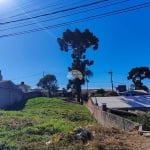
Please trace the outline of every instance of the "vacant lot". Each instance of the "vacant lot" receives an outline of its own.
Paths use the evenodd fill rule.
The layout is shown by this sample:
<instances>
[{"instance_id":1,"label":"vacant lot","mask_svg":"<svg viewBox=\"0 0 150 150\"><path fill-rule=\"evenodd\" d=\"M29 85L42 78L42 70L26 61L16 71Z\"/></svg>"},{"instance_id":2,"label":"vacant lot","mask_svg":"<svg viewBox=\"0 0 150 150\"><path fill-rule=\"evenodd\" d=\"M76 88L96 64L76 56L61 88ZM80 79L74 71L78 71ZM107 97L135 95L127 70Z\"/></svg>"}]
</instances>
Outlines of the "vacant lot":
<instances>
[{"instance_id":1,"label":"vacant lot","mask_svg":"<svg viewBox=\"0 0 150 150\"><path fill-rule=\"evenodd\" d=\"M52 138L52 136L62 133L66 133L72 131L75 127L82 126L86 126L86 125L94 123L95 121L88 111L84 106L76 104L66 102L60 99L40 98L36 98L34 99L30 99L26 104L24 109L20 111L0 111L0 144L3 145L8 148L21 149L39 149L39 150L43 149L47 149L47 147L45 143Z\"/></svg>"},{"instance_id":2,"label":"vacant lot","mask_svg":"<svg viewBox=\"0 0 150 150\"><path fill-rule=\"evenodd\" d=\"M112 149L116 150L128 149L128 150L132 149L147 150L149 139L145 139L144 137L138 135L136 131L128 133L120 131L116 129L112 129L104 128L97 124L95 120L85 106L78 104L73 103L64 101L60 99L52 98L36 98L34 99L30 99L26 104L24 109L19 111L0 111L0 149L11 150L54 150L83 150L81 149L90 150L108 150ZM90 140L86 141L77 137L77 136L73 134L73 128L81 127L87 130L91 135ZM45 145L49 141L54 141L53 145Z\"/></svg>"}]
</instances>

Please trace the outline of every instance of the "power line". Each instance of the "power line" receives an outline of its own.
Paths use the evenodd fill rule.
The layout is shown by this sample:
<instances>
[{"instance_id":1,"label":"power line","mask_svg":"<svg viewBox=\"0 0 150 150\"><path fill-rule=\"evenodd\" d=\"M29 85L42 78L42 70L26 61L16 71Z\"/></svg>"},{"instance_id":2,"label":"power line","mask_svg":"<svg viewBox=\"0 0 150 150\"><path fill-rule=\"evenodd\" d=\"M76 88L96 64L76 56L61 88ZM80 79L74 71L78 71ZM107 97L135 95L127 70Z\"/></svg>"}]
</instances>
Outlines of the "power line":
<instances>
[{"instance_id":1,"label":"power line","mask_svg":"<svg viewBox=\"0 0 150 150\"><path fill-rule=\"evenodd\" d=\"M28 2L24 3L22 3L22 8L26 8L24 7L29 8L32 6L33 8L33 3L30 3L33 1L29 2L30 1L28 0ZM17 11L17 13L20 8L19 6L17 7L13 7L15 8L8 12L11 14L11 15L15 13L15 11ZM0 18L1 19L9 18L11 16L7 17ZM4 14L1 15L4 16ZM19 2L20 2L20 1L19 0ZM30 4L30 5L29 6L29 4Z\"/></svg>"},{"instance_id":2,"label":"power line","mask_svg":"<svg viewBox=\"0 0 150 150\"><path fill-rule=\"evenodd\" d=\"M67 5L68 5L68 1L67 3L63 2L65 3L61 2L61 4L59 0L58 1L58 3L56 3L56 0L54 4L52 3L47 5L43 7L38 7L34 9L27 11L23 11L25 12L21 13L11 16L8 17L11 18L17 17L23 15L27 15L25 14L34 12L35 13L36 12L40 12L38 11L44 10L44 11L49 8L53 8L52 7L61 5L61 6L56 8L53 10L52 11L63 8ZM82 3L80 1L76 1L72 3L69 3L69 5L72 5Z\"/></svg>"},{"instance_id":3,"label":"power line","mask_svg":"<svg viewBox=\"0 0 150 150\"><path fill-rule=\"evenodd\" d=\"M87 7L93 5L97 5L95 4L101 3L109 0L102 0L100 1L91 3L83 5L73 7L61 10L49 13L39 15L25 18L14 20L9 21L5 22L1 22L0 25L3 25L12 23L24 21L33 19L38 18L44 17L56 14L61 13L63 13L71 10L75 10L81 8Z\"/></svg>"},{"instance_id":4,"label":"power line","mask_svg":"<svg viewBox=\"0 0 150 150\"><path fill-rule=\"evenodd\" d=\"M98 9L99 9L115 5L123 3L129 1L127 0L122 0L124 1L116 2L112 3L101 6L95 7L91 9L87 9L82 11L74 12L70 14L61 16L59 17L51 18L46 20L38 21L38 23L42 23L55 20L60 19L71 16L79 14L88 12L97 10ZM3 31L10 30L23 27L33 25L35 25L35 23L31 23L25 24L19 23L21 24L17 24L17 26L5 28L1 29L0 31Z\"/></svg>"},{"instance_id":5,"label":"power line","mask_svg":"<svg viewBox=\"0 0 150 150\"><path fill-rule=\"evenodd\" d=\"M16 80L20 79L24 78L22 79L29 78L41 75L42 77L42 72L38 73L25 76L14 78L11 80Z\"/></svg>"},{"instance_id":6,"label":"power line","mask_svg":"<svg viewBox=\"0 0 150 150\"><path fill-rule=\"evenodd\" d=\"M7 37L20 35L34 32L42 31L44 30L56 28L64 26L73 24L92 20L99 18L102 18L114 15L121 14L127 12L138 10L143 8L150 7L150 2L146 2L148 3L144 3L128 7L125 8L112 11L101 14L99 14L83 18L79 19L66 22L53 25L40 28L36 28L31 30L28 30L20 32L13 33L1 35L0 38L2 38Z\"/></svg>"},{"instance_id":7,"label":"power line","mask_svg":"<svg viewBox=\"0 0 150 150\"><path fill-rule=\"evenodd\" d=\"M43 27L43 25L38 23L46 22L50 20L53 21L51 20L56 20L58 18L59 19L64 17L66 16L61 17L63 16L55 18L54 18L46 20L43 20L39 22L40 21L35 21L32 23L25 24L28 22L23 22L23 24L17 25L13 27L9 27L9 26L6 28L1 28L0 32L1 30L4 34L4 31L9 30L11 30L12 33L12 29L17 29L23 27L29 26L30 24L30 26L33 25L37 24L39 28L40 27ZM33 17L29 14L25 14L29 16L29 18L31 18ZM33 20L27 20L31 22ZM2 24L0 27L3 27ZM73 16L75 14L72 13ZM8 25L10 24L7 24L4 26ZM70 16L71 16L71 15L67 15ZM16 21L15 23L17 23Z\"/></svg>"}]
</instances>

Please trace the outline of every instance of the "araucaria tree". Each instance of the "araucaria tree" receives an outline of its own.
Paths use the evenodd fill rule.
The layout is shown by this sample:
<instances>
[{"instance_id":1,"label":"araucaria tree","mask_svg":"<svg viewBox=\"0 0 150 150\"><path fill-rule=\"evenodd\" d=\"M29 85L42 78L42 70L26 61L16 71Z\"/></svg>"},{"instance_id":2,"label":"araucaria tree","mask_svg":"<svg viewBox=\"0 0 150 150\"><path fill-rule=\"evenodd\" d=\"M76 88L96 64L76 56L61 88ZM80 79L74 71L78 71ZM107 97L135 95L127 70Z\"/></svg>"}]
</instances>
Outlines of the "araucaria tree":
<instances>
[{"instance_id":1,"label":"araucaria tree","mask_svg":"<svg viewBox=\"0 0 150 150\"><path fill-rule=\"evenodd\" d=\"M51 97L55 95L56 91L58 88L57 84L57 80L55 76L56 75L48 74L46 75L42 78L41 78L37 84L37 86L38 86L44 89L48 90L49 97Z\"/></svg>"},{"instance_id":2,"label":"araucaria tree","mask_svg":"<svg viewBox=\"0 0 150 150\"><path fill-rule=\"evenodd\" d=\"M132 80L133 84L134 82L135 89L142 89L147 91L148 89L144 84L143 86L142 80L146 78L150 79L150 69L147 67L135 67L137 68L132 68L128 74L128 80Z\"/></svg>"},{"instance_id":3,"label":"araucaria tree","mask_svg":"<svg viewBox=\"0 0 150 150\"><path fill-rule=\"evenodd\" d=\"M68 28L63 34L62 38L58 38L57 40L62 51L67 52L70 50L71 50L72 63L70 67L68 67L68 71L70 72L73 70L77 70L81 72L83 77L82 79L76 78L72 80L69 80L68 83L67 88L71 88L75 90L77 95L77 100L80 101L81 95L81 87L84 83L85 85L85 81L89 81L87 79L88 76L92 75L91 69L90 71L87 67L93 65L94 61L92 60L87 59L86 54L86 50L89 48L96 50L98 49L98 38L95 36L87 29L83 32L82 32L78 29L73 30L75 31L70 31Z\"/></svg>"}]
</instances>

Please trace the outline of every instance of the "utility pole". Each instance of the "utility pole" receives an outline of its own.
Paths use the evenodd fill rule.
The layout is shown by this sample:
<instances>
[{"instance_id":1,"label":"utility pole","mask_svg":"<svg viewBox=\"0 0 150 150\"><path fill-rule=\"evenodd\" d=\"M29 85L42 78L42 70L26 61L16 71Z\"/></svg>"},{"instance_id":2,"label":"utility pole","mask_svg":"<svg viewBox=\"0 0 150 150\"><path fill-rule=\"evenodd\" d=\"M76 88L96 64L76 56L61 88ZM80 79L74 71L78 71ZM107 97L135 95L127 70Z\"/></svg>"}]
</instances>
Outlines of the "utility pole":
<instances>
[{"instance_id":1,"label":"utility pole","mask_svg":"<svg viewBox=\"0 0 150 150\"><path fill-rule=\"evenodd\" d=\"M43 73L43 77L44 79L45 74L44 70Z\"/></svg>"},{"instance_id":2,"label":"utility pole","mask_svg":"<svg viewBox=\"0 0 150 150\"><path fill-rule=\"evenodd\" d=\"M87 94L88 92L88 85L89 81L86 75L87 88Z\"/></svg>"},{"instance_id":3,"label":"utility pole","mask_svg":"<svg viewBox=\"0 0 150 150\"><path fill-rule=\"evenodd\" d=\"M111 79L110 82L111 80L112 92L113 90L113 83L112 76L113 72L111 71L107 73L111 74L110 75Z\"/></svg>"}]
</instances>

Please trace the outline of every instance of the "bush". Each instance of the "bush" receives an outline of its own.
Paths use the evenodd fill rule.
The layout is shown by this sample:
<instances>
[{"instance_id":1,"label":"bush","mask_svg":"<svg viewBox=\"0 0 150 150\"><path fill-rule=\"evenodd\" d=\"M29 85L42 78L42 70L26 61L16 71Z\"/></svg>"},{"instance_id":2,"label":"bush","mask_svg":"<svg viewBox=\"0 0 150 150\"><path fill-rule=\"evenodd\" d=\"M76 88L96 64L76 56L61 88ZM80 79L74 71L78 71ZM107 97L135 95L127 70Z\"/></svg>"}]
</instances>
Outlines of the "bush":
<instances>
[{"instance_id":1,"label":"bush","mask_svg":"<svg viewBox=\"0 0 150 150\"><path fill-rule=\"evenodd\" d=\"M135 116L133 117L134 116L128 118L131 119L131 120L139 123L142 124L143 128L143 130L150 130L150 115L148 114L138 114L136 118Z\"/></svg>"},{"instance_id":2,"label":"bush","mask_svg":"<svg viewBox=\"0 0 150 150\"><path fill-rule=\"evenodd\" d=\"M100 89L98 90L94 93L91 94L91 96L99 97L103 97L114 96L118 96L118 93L114 91L105 91L104 89Z\"/></svg>"},{"instance_id":3,"label":"bush","mask_svg":"<svg viewBox=\"0 0 150 150\"><path fill-rule=\"evenodd\" d=\"M88 94L89 93L85 93L81 95L82 102L83 101L88 101L88 97L89 99Z\"/></svg>"},{"instance_id":4,"label":"bush","mask_svg":"<svg viewBox=\"0 0 150 150\"><path fill-rule=\"evenodd\" d=\"M103 89L98 89L94 94L94 96L99 97L103 97L105 95L106 91Z\"/></svg>"},{"instance_id":5,"label":"bush","mask_svg":"<svg viewBox=\"0 0 150 150\"><path fill-rule=\"evenodd\" d=\"M104 93L106 94L105 95L106 97L111 96L119 96L117 95L119 94L114 91L108 91Z\"/></svg>"}]
</instances>

